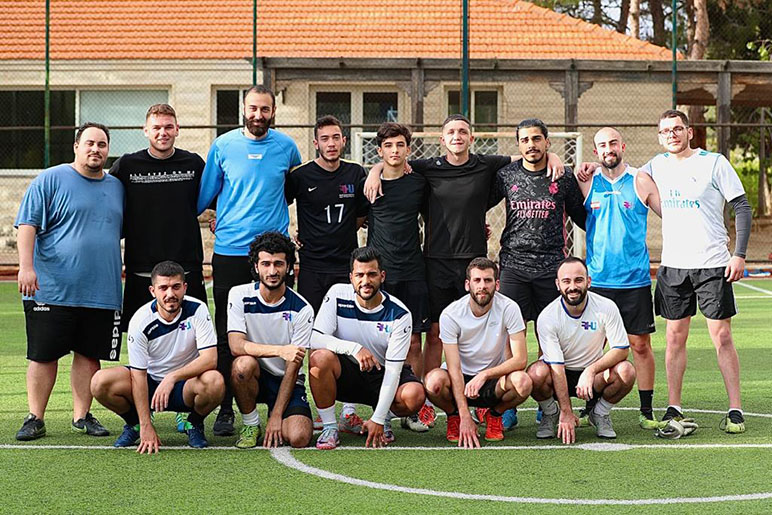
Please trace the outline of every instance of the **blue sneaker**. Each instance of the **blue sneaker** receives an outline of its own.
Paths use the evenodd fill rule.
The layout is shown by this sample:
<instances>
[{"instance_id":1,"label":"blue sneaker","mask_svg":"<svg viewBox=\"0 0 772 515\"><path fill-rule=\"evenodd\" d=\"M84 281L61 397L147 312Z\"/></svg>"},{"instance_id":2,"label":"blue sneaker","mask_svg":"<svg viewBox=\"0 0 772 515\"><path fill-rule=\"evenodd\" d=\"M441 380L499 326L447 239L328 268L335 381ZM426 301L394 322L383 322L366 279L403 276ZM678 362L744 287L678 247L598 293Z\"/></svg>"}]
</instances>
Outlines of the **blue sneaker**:
<instances>
[{"instance_id":1,"label":"blue sneaker","mask_svg":"<svg viewBox=\"0 0 772 515\"><path fill-rule=\"evenodd\" d=\"M543 414L541 407L538 407L536 414L536 420L537 422L541 422Z\"/></svg>"},{"instance_id":2,"label":"blue sneaker","mask_svg":"<svg viewBox=\"0 0 772 515\"><path fill-rule=\"evenodd\" d=\"M505 411L502 416L502 421L503 427L505 431L509 431L515 428L518 424L518 418L517 409L513 408Z\"/></svg>"},{"instance_id":3,"label":"blue sneaker","mask_svg":"<svg viewBox=\"0 0 772 515\"><path fill-rule=\"evenodd\" d=\"M201 425L191 425L189 429L187 429L188 441L189 446L196 448L204 448L208 446L208 442L205 437L204 428L203 424Z\"/></svg>"},{"instance_id":4,"label":"blue sneaker","mask_svg":"<svg viewBox=\"0 0 772 515\"><path fill-rule=\"evenodd\" d=\"M136 446L140 438L139 427L138 425L134 426L124 425L123 431L113 444L115 448L126 447Z\"/></svg>"}]
</instances>

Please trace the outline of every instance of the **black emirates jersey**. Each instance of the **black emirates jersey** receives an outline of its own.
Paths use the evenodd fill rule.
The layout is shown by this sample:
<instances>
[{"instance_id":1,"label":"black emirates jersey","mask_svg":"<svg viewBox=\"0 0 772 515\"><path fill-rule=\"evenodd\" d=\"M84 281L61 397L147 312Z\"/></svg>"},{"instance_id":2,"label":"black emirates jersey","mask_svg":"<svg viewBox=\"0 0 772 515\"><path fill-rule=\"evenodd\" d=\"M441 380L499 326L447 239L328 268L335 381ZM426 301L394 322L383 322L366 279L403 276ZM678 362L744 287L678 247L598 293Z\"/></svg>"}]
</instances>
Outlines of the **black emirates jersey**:
<instances>
[{"instance_id":1,"label":"black emirates jersey","mask_svg":"<svg viewBox=\"0 0 772 515\"><path fill-rule=\"evenodd\" d=\"M423 211L425 223L425 232L424 255L428 258L440 258L467 259L487 255L487 244L485 234L485 216L488 205L488 200L497 170L509 164L511 160L509 156L491 156L470 154L469 160L464 164L457 166L448 163L445 157L409 161L414 171L423 175L429 184Z\"/></svg>"},{"instance_id":2,"label":"black emirates jersey","mask_svg":"<svg viewBox=\"0 0 772 515\"><path fill-rule=\"evenodd\" d=\"M288 204L297 201L298 238L302 245L299 252L301 269L329 273L348 273L350 254L357 246L357 218L367 215L368 204L363 192L365 172L362 166L353 162L341 160L340 165L334 172L327 171L312 160L295 168L288 174L285 187Z\"/></svg>"},{"instance_id":3,"label":"black emirates jersey","mask_svg":"<svg viewBox=\"0 0 772 515\"><path fill-rule=\"evenodd\" d=\"M387 281L395 281L424 280L425 271L421 250L418 227L418 216L423 202L426 180L421 174L412 173L393 180L382 179L381 185L384 195L380 197L371 205L368 217L368 234L367 245L375 248L381 253L382 267L387 273Z\"/></svg>"},{"instance_id":4,"label":"black emirates jersey","mask_svg":"<svg viewBox=\"0 0 772 515\"><path fill-rule=\"evenodd\" d=\"M552 183L545 169L533 172L524 168L520 159L498 171L493 199L496 203L504 197L506 205L506 224L501 237L500 266L533 277L553 277L561 260L566 256L566 236L564 223L566 214L583 229L585 217L582 194L570 169L566 168L564 176Z\"/></svg>"},{"instance_id":5,"label":"black emirates jersey","mask_svg":"<svg viewBox=\"0 0 772 515\"><path fill-rule=\"evenodd\" d=\"M166 260L176 261L187 271L198 271L202 269L203 251L200 228L197 218L197 201L199 185L205 162L196 154L178 148L170 158L159 159L150 155L146 148L137 152L123 155L111 166L110 173L122 181L125 191L125 204L123 230L125 241L124 261L127 272L150 272L157 263Z\"/></svg>"}]
</instances>

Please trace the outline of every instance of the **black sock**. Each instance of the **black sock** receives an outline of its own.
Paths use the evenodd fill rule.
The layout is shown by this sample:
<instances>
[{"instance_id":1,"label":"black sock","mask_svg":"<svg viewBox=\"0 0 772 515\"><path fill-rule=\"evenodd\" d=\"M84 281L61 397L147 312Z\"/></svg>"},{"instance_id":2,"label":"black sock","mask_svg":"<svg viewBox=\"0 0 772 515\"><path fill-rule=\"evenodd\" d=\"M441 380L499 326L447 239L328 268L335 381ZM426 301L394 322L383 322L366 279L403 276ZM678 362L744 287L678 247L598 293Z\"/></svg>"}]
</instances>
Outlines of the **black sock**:
<instances>
[{"instance_id":1,"label":"black sock","mask_svg":"<svg viewBox=\"0 0 772 515\"><path fill-rule=\"evenodd\" d=\"M492 407L489 411L490 415L496 417L500 417L503 415L497 411L493 408Z\"/></svg>"},{"instance_id":2,"label":"black sock","mask_svg":"<svg viewBox=\"0 0 772 515\"><path fill-rule=\"evenodd\" d=\"M190 424L194 426L198 426L202 425L205 417L201 415L194 410L192 410L189 414L187 420Z\"/></svg>"},{"instance_id":3,"label":"black sock","mask_svg":"<svg viewBox=\"0 0 772 515\"><path fill-rule=\"evenodd\" d=\"M640 406L640 411L643 413L652 413L653 390L639 390Z\"/></svg>"},{"instance_id":4,"label":"black sock","mask_svg":"<svg viewBox=\"0 0 772 515\"><path fill-rule=\"evenodd\" d=\"M451 413L447 413L447 415L448 417L453 416L459 416L459 412L458 409L456 409Z\"/></svg>"},{"instance_id":5,"label":"black sock","mask_svg":"<svg viewBox=\"0 0 772 515\"><path fill-rule=\"evenodd\" d=\"M118 414L123 418L127 425L133 427L139 424L139 420L138 413L134 405L132 405L129 411L123 414Z\"/></svg>"},{"instance_id":6,"label":"black sock","mask_svg":"<svg viewBox=\"0 0 772 515\"><path fill-rule=\"evenodd\" d=\"M227 392L221 404L220 411L223 412L233 412L233 395Z\"/></svg>"}]
</instances>

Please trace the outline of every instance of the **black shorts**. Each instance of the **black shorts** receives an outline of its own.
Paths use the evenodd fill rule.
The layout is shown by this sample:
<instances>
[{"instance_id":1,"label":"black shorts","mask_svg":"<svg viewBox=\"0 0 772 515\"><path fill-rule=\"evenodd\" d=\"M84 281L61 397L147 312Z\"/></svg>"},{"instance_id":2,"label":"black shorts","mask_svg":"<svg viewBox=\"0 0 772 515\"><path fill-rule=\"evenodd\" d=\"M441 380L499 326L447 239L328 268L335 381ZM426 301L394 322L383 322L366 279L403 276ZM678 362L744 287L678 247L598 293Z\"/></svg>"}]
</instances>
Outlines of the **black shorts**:
<instances>
[{"instance_id":1,"label":"black shorts","mask_svg":"<svg viewBox=\"0 0 772 515\"><path fill-rule=\"evenodd\" d=\"M425 261L431 323L438 323L442 311L451 303L467 294L465 289L466 269L471 259L448 259L426 258Z\"/></svg>"},{"instance_id":2,"label":"black shorts","mask_svg":"<svg viewBox=\"0 0 772 515\"><path fill-rule=\"evenodd\" d=\"M569 397L579 398L576 392L576 387L583 370L573 370L565 369L565 373L568 387ZM599 399L602 392L597 392L593 387L593 399ZM557 400L557 395L552 396ZM554 389L554 383L553 386Z\"/></svg>"},{"instance_id":3,"label":"black shorts","mask_svg":"<svg viewBox=\"0 0 772 515\"><path fill-rule=\"evenodd\" d=\"M261 368L258 383L258 391L257 402L267 404L269 417L274 407L283 378L276 376ZM282 415L282 420L294 415L303 415L312 420L312 413L307 398L305 387L296 383L294 386L287 405Z\"/></svg>"},{"instance_id":4,"label":"black shorts","mask_svg":"<svg viewBox=\"0 0 772 515\"><path fill-rule=\"evenodd\" d=\"M737 313L732 284L727 282L724 276L725 267L698 269L682 269L662 266L658 268L654 302L656 314L668 320L677 320L696 315L697 303L705 318L719 320L730 318Z\"/></svg>"},{"instance_id":5,"label":"black shorts","mask_svg":"<svg viewBox=\"0 0 772 515\"><path fill-rule=\"evenodd\" d=\"M130 320L139 308L154 299L149 290L151 283L150 277L141 276L134 273L128 272L126 276L124 288L122 318L120 328L121 332L126 332ZM202 271L194 271L186 272L185 277L187 285L186 295L196 298L207 304L207 294Z\"/></svg>"},{"instance_id":6,"label":"black shorts","mask_svg":"<svg viewBox=\"0 0 772 515\"><path fill-rule=\"evenodd\" d=\"M473 407L492 408L499 404L500 400L496 395L495 390L498 379L491 379L486 381L480 390L477 398L473 399L467 398L467 404ZM463 374L465 385L472 380L476 376L472 375Z\"/></svg>"},{"instance_id":7,"label":"black shorts","mask_svg":"<svg viewBox=\"0 0 772 515\"><path fill-rule=\"evenodd\" d=\"M412 316L412 333L416 334L429 331L431 324L429 309L429 301L428 288L425 281L421 280L409 280L405 281L388 281L383 284L383 289L404 303L409 310Z\"/></svg>"},{"instance_id":8,"label":"black shorts","mask_svg":"<svg viewBox=\"0 0 772 515\"><path fill-rule=\"evenodd\" d=\"M186 380L180 380L175 383L172 391L169 397L166 411L183 412L188 413L192 412L193 407L185 404L184 400L183 391ZM148 402L151 402L154 394L161 382L157 381L147 374L148 398Z\"/></svg>"},{"instance_id":9,"label":"black shorts","mask_svg":"<svg viewBox=\"0 0 772 515\"><path fill-rule=\"evenodd\" d=\"M361 371L358 363L352 356L336 354L341 365L341 374L336 383L337 390L336 399L345 402L370 405L374 410L378 402L381 387L385 372L384 367L379 370L375 367L367 372ZM399 381L400 386L406 383L413 382L422 383L413 373L412 368L408 365L403 365Z\"/></svg>"},{"instance_id":10,"label":"black shorts","mask_svg":"<svg viewBox=\"0 0 772 515\"><path fill-rule=\"evenodd\" d=\"M516 302L520 309L524 321L535 321L543 309L560 295L555 281L557 276L533 278L524 276L511 269L502 269L500 276L500 292Z\"/></svg>"},{"instance_id":11,"label":"black shorts","mask_svg":"<svg viewBox=\"0 0 772 515\"><path fill-rule=\"evenodd\" d=\"M39 362L48 362L55 361L66 355L71 351L93 359L119 361L121 348L120 319L120 311L105 309L51 305L24 299L23 304L25 313L27 340L27 360Z\"/></svg>"},{"instance_id":12,"label":"black shorts","mask_svg":"<svg viewBox=\"0 0 772 515\"><path fill-rule=\"evenodd\" d=\"M349 272L331 273L318 272L310 270L305 270L301 267L298 277L298 293L307 300L316 314L318 312L326 294L334 284L343 283L350 283Z\"/></svg>"},{"instance_id":13,"label":"black shorts","mask_svg":"<svg viewBox=\"0 0 772 515\"><path fill-rule=\"evenodd\" d=\"M616 304L620 312L627 333L633 335L640 335L654 333L656 329L654 320L652 296L650 286L642 286L644 287L619 289L607 288L591 287L591 291L610 299Z\"/></svg>"}]
</instances>

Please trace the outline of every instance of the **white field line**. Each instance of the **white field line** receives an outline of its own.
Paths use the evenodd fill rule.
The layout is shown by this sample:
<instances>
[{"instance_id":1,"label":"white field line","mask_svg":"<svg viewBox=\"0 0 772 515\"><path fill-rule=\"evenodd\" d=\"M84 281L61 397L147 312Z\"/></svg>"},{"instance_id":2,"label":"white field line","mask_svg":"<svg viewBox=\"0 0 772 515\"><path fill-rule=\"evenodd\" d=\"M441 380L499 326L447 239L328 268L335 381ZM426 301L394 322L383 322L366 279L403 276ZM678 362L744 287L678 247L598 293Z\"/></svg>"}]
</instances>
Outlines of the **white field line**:
<instances>
[{"instance_id":1,"label":"white field line","mask_svg":"<svg viewBox=\"0 0 772 515\"><path fill-rule=\"evenodd\" d=\"M752 285L741 281L737 281L735 284L752 290L758 292L762 293L769 297L772 297L772 291Z\"/></svg>"}]
</instances>

